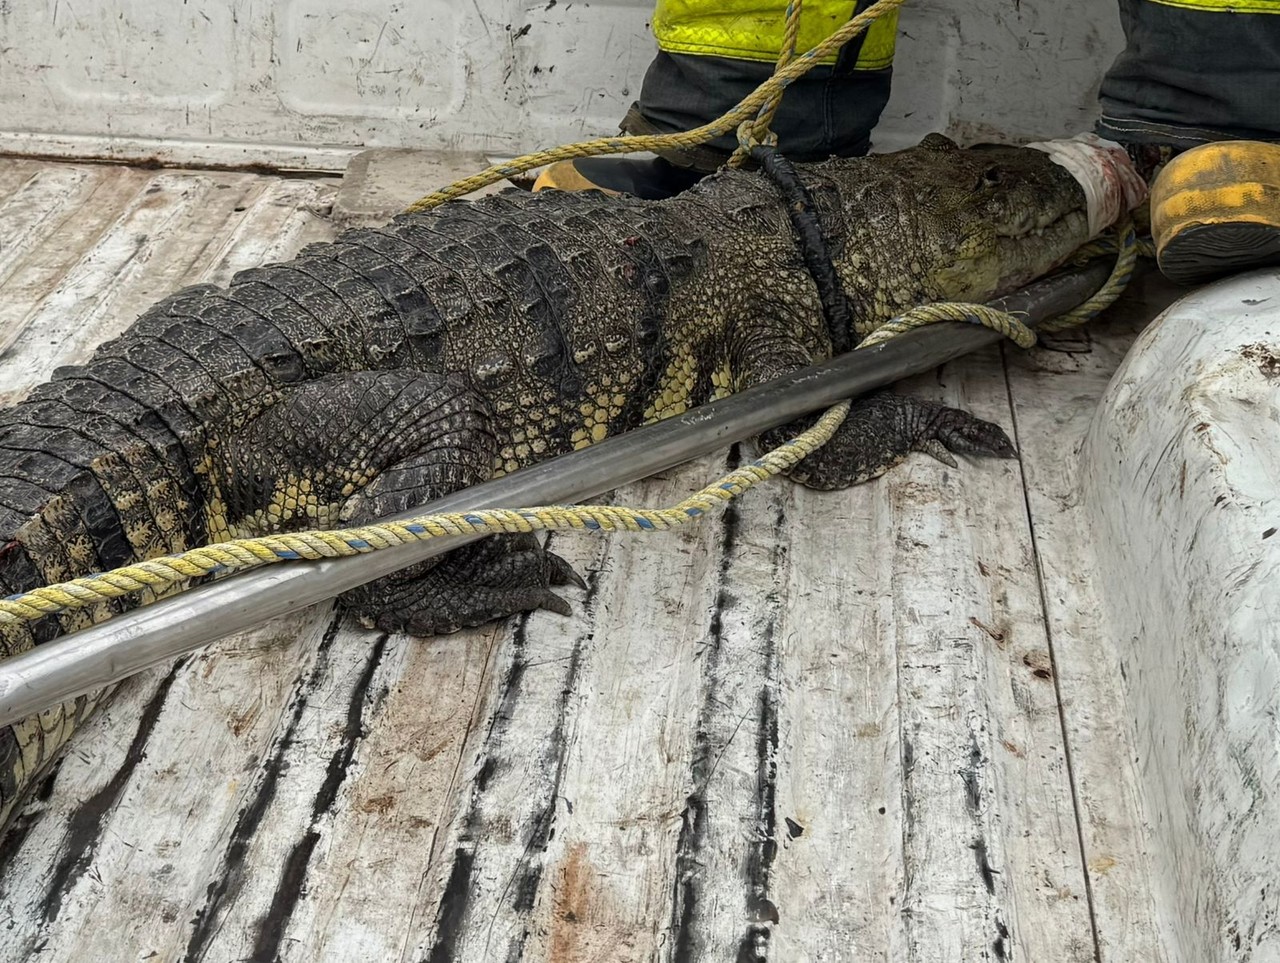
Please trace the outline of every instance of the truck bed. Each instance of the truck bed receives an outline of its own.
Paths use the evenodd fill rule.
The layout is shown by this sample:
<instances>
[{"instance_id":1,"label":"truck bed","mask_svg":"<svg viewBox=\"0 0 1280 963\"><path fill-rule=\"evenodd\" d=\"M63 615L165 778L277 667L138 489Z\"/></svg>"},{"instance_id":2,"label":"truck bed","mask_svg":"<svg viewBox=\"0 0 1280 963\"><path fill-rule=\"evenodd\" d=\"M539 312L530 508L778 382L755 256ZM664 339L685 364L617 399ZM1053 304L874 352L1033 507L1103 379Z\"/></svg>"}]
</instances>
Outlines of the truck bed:
<instances>
[{"instance_id":1,"label":"truck bed","mask_svg":"<svg viewBox=\"0 0 1280 963\"><path fill-rule=\"evenodd\" d=\"M1125 702L1121 653L1099 596L1090 526L1077 495L1078 452L1100 396L1136 333L1169 299L1170 291L1147 276L1100 322L1026 352L1008 345L983 351L913 380L902 389L967 408L1008 428L1022 457L948 467L919 455L880 481L832 494L772 481L686 533L624 536L550 535L550 544L588 579L588 591L569 590L574 616L540 613L430 641L367 631L320 604L130 680L79 734L0 846L0 960L676 960L1147 961L1167 958L1157 934L1132 715ZM0 159L0 403L13 403L60 365L80 362L152 302L186 283L215 281L331 236L338 179ZM737 447L617 492L615 503L654 506L675 502L741 458Z\"/></svg>"}]
</instances>

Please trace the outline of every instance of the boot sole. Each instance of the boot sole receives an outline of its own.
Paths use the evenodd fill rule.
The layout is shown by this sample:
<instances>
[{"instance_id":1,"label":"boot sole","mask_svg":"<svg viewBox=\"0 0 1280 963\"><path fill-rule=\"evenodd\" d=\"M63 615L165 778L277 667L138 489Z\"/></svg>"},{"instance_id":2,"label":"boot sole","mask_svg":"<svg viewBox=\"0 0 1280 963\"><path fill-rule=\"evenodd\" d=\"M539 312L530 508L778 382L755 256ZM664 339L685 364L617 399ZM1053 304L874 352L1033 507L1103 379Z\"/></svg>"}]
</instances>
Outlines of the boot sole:
<instances>
[{"instance_id":1,"label":"boot sole","mask_svg":"<svg viewBox=\"0 0 1280 963\"><path fill-rule=\"evenodd\" d=\"M1159 253L1158 262L1161 271L1173 281L1183 284L1196 284L1229 274L1280 263L1280 227L1255 223L1224 223L1220 224L1198 224L1185 227L1167 241Z\"/></svg>"}]
</instances>

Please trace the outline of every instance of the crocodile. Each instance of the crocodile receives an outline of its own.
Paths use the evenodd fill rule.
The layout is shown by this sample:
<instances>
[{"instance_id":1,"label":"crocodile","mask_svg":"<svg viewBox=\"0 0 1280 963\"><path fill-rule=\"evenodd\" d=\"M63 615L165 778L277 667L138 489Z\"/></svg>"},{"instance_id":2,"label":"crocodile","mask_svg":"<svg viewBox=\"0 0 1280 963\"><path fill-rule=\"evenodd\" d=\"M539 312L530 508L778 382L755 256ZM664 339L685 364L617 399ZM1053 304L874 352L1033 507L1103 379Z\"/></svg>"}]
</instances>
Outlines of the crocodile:
<instances>
[{"instance_id":1,"label":"crocodile","mask_svg":"<svg viewBox=\"0 0 1280 963\"><path fill-rule=\"evenodd\" d=\"M602 194L515 190L396 218L383 228L352 230L301 251L295 260L239 272L227 286L190 286L160 301L83 365L63 368L0 416L0 594L9 594L234 536L362 523L627 430L822 360L854 331L829 331L817 286L800 253L783 193L760 172L725 170L669 201L645 201ZM1072 176L1039 151L1009 147L964 148L933 134L917 147L891 154L798 166L853 321L884 320L924 301L989 299L1044 274L1067 258L1089 235L1084 194ZM530 536L494 536L343 595L338 602L368 627L430 636L540 607L569 613L559 587L581 580ZM859 401L832 442L800 463L792 477L815 488L839 488L875 477L911 453L1010 456L1014 449L1002 429L962 411L888 392ZM103 695L97 692L0 730L0 824ZM0 657L11 656L120 610L113 606L1 627ZM757 441L764 446L790 434L782 428Z\"/></svg>"}]
</instances>

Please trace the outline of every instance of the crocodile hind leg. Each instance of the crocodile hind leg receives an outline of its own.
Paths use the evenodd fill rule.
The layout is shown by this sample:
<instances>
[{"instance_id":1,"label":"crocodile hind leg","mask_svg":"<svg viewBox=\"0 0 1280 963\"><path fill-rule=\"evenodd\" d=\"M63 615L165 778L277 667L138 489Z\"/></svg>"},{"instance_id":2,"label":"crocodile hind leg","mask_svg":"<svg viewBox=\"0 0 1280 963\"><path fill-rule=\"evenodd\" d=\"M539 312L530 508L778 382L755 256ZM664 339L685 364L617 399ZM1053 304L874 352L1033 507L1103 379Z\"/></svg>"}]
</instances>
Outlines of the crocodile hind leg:
<instances>
[{"instance_id":1,"label":"crocodile hind leg","mask_svg":"<svg viewBox=\"0 0 1280 963\"><path fill-rule=\"evenodd\" d=\"M339 601L367 627L407 633L425 637L449 633L541 607L569 616L570 605L553 592L552 587L573 583L585 589L585 583L563 559L546 550L532 533L491 536L352 590L341 596ZM429 451L410 458L382 474L346 503L340 520L344 526L357 526L386 515L409 510L433 498L489 478L492 461L478 474L447 489L421 490L419 478L439 459L439 451Z\"/></svg>"},{"instance_id":2,"label":"crocodile hind leg","mask_svg":"<svg viewBox=\"0 0 1280 963\"><path fill-rule=\"evenodd\" d=\"M211 476L221 513L211 517L210 529L222 535L319 527L358 526L385 515L406 511L449 493L490 478L497 446L486 404L461 380L413 371L381 371L327 376L289 390L283 399L221 444L215 444ZM469 545L347 592L338 601L368 626L420 635L440 634L540 607L568 614L568 604L554 594L551 587L580 581L565 562L544 550L532 537L500 535Z\"/></svg>"},{"instance_id":3,"label":"crocodile hind leg","mask_svg":"<svg viewBox=\"0 0 1280 963\"><path fill-rule=\"evenodd\" d=\"M434 559L346 593L340 600L366 627L389 631L404 631L422 637L451 633L468 626L476 626L520 612L547 609L566 616L572 613L570 605L553 591L553 587L572 583L585 589L586 584L563 559L545 550L533 534L497 535L449 553L436 565Z\"/></svg>"},{"instance_id":4,"label":"crocodile hind leg","mask_svg":"<svg viewBox=\"0 0 1280 963\"><path fill-rule=\"evenodd\" d=\"M962 410L890 392L881 392L855 401L845 421L827 444L802 460L787 474L794 480L812 489L829 490L844 488L876 478L903 461L911 452L923 452L955 468L953 454L1007 458L1017 456L1015 447L1002 428ZM757 442L762 451L772 450L814 423L816 417L799 424L786 425L763 434Z\"/></svg>"}]
</instances>

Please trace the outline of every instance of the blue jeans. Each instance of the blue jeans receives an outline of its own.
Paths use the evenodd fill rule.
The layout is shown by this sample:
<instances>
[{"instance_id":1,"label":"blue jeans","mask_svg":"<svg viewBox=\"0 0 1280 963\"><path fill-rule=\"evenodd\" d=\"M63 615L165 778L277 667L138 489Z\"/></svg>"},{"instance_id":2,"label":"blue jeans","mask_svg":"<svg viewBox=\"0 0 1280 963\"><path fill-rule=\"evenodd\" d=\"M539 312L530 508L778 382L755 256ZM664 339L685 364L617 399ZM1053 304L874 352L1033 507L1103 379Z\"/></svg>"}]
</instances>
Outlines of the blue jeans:
<instances>
[{"instance_id":1,"label":"blue jeans","mask_svg":"<svg viewBox=\"0 0 1280 963\"><path fill-rule=\"evenodd\" d=\"M1127 45L1104 78L1100 92L1102 115L1096 129L1102 136L1126 143L1167 144L1184 149L1212 141L1235 139L1280 140L1280 2L1272 3L1275 13L1231 13L1176 6L1144 0L1120 0L1120 12Z\"/></svg>"}]
</instances>

